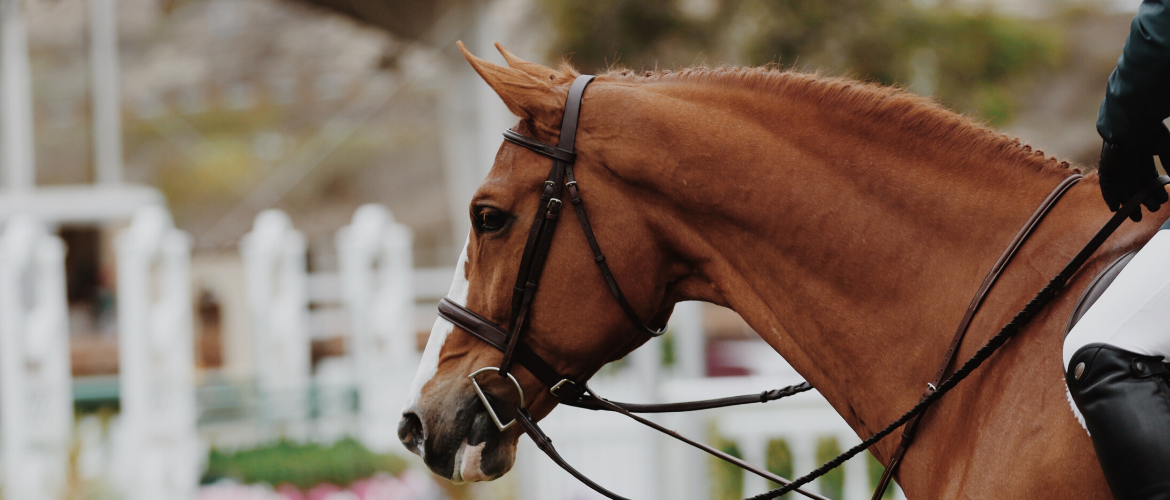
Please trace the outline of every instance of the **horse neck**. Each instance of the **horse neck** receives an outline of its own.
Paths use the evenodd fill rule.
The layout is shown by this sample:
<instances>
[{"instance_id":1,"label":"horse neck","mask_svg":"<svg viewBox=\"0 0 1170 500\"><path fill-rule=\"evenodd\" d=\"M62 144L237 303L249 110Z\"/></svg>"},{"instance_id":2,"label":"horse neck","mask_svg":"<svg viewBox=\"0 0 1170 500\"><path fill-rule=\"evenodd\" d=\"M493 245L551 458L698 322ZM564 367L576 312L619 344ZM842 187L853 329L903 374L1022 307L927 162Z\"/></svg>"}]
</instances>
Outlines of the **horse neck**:
<instances>
[{"instance_id":1,"label":"horse neck","mask_svg":"<svg viewBox=\"0 0 1170 500\"><path fill-rule=\"evenodd\" d=\"M679 300L705 300L730 307L820 391L859 433L872 433L905 409L923 390L975 290L1000 253L1047 194L1068 172L1050 166L1039 168L1022 153L1019 160L954 144L923 144L921 132L877 122L867 123L811 103L780 100L765 107L754 96L740 99L696 93L694 99L680 99L677 91L659 107L646 98L621 109L645 114L634 131L614 124L606 135L636 168L617 174L641 191L642 213L657 213L659 235L700 280L682 279L668 297ZM1082 188L1066 197L1067 218L1080 217L1100 204ZM621 164L622 153L611 153L606 164ZM1046 278L1037 274L1033 279L1037 290ZM763 117L753 110L772 109Z\"/></svg>"}]
</instances>

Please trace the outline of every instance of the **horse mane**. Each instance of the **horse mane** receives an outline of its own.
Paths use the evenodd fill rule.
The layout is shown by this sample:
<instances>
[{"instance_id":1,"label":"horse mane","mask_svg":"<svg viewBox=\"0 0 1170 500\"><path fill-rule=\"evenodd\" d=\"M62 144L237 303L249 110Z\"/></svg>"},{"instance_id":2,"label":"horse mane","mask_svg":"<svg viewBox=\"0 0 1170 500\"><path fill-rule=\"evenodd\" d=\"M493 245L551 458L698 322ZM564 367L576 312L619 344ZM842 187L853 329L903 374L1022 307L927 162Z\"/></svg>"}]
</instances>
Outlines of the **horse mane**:
<instances>
[{"instance_id":1,"label":"horse mane","mask_svg":"<svg viewBox=\"0 0 1170 500\"><path fill-rule=\"evenodd\" d=\"M859 124L878 122L895 124L908 131L920 147L936 147L940 144L950 145L954 154L991 161L1032 166L1038 171L1056 172L1066 176L1069 171L1081 172L1076 167L1023 143L1018 139L992 129L980 122L945 108L934 99L917 95L895 86L887 86L840 77L828 77L815 73L805 73L770 65L762 67L723 67L715 68L697 67L674 71L649 71L640 73L627 69L610 69L598 75L607 79L635 83L683 83L728 85L775 95L785 95L802 101L824 104L839 110ZM563 79L570 82L579 72L565 61L558 66Z\"/></svg>"}]
</instances>

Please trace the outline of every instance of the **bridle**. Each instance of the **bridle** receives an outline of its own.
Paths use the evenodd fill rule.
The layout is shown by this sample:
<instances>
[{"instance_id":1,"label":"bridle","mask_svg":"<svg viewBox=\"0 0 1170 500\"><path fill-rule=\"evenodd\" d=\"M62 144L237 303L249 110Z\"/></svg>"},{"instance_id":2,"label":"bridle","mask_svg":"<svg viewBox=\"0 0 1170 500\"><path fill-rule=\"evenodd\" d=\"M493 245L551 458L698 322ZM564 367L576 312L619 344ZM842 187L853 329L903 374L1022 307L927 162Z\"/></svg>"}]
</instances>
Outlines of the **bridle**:
<instances>
[{"instance_id":1,"label":"bridle","mask_svg":"<svg viewBox=\"0 0 1170 500\"><path fill-rule=\"evenodd\" d=\"M1008 263L1055 204L1082 176L1072 174L1059 183L1022 227L981 284L967 310L935 376L916 406L885 428L804 477L791 481L709 446L683 436L634 413L661 413L690 411L772 401L813 389L807 382L757 394L670 404L636 404L616 402L597 396L584 381L563 376L521 341L532 301L537 290L564 199L566 189L603 279L626 316L642 333L654 338L663 334L667 327L653 328L642 321L621 290L608 265L589 222L573 171L575 138L583 93L595 76L582 74L573 81L567 96L558 145L552 146L507 129L504 139L554 160L543 188L537 212L528 234L512 294L510 319L507 330L445 297L438 305L439 316L504 353L499 365L479 368L467 376L493 422L502 431L518 423L535 444L558 465L594 490L614 500L627 500L597 484L568 464L553 447L551 439L541 430L527 408L523 389L511 372L517 362L522 365L545 386L560 404L619 413L782 486L752 498L762 500L793 492L815 499L828 500L824 497L799 488L836 467L905 425L902 439L882 477L874 498L880 498L909 446L923 412L981 364L1039 312L1151 191L1170 182L1170 177L1160 177L1149 188L1131 198L1043 290L994 337L950 376L946 376L974 315ZM515 419L504 424L476 378L487 371L508 379L520 395Z\"/></svg>"},{"instance_id":2,"label":"bridle","mask_svg":"<svg viewBox=\"0 0 1170 500\"><path fill-rule=\"evenodd\" d=\"M467 376L494 424L502 431L518 423L540 448L564 469L595 490L612 499L626 500L597 484L569 465L556 451L525 406L526 399L522 388L511 372L518 362L539 380L560 403L583 408L617 412L779 484L790 484L788 480L707 445L682 436L634 413L656 413L688 411L771 401L809 390L811 386L806 383L756 394L685 403L642 405L613 402L596 396L583 380L579 381L559 373L521 341L533 298L537 290L555 229L561 214L566 190L601 274L614 298L625 314L641 333L651 337L658 337L666 332L666 327L654 328L642 321L626 298L611 271L590 224L573 171L575 159L574 146L581 101L585 89L595 76L582 74L570 85L558 145L549 145L510 130L504 132L507 141L553 159L553 165L543 186L536 216L529 230L512 294L510 319L507 330L445 297L438 307L441 317L503 352L499 365L479 368ZM476 378L485 372L495 372L509 381L518 393L520 402L515 419L506 423L501 419ZM810 498L828 500L822 496L802 490L797 491Z\"/></svg>"}]
</instances>

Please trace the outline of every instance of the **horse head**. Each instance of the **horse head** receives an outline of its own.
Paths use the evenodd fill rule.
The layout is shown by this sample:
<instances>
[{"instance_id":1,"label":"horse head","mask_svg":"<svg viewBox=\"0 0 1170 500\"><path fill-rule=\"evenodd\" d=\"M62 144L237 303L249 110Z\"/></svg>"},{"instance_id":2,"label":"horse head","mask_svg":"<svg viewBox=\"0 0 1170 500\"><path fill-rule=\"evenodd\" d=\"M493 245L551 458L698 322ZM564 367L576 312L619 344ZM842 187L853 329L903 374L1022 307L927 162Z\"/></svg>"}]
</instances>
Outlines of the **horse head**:
<instances>
[{"instance_id":1,"label":"horse head","mask_svg":"<svg viewBox=\"0 0 1170 500\"><path fill-rule=\"evenodd\" d=\"M399 436L406 447L422 457L432 471L455 482L493 480L513 466L520 429L515 425L501 431L481 401L468 377L475 371L501 364L501 352L440 317L434 325L399 426ZM560 374L572 380L586 380L608 361L621 358L650 338L619 309L597 268L583 229L572 221L553 234L543 273L522 333L523 342ZM473 227L459 261L448 299L507 329L512 307L512 293L528 235L537 214L551 160L506 141L500 148L491 171L472 198L468 213ZM639 193L606 168L604 155L595 146L597 136L606 133L587 110L579 121L577 171L596 234L610 257L608 264L618 278L636 275L640 280L621 282L637 314L652 324L664 324L673 306L663 278L672 272L658 250L656 229L642 217L628 212ZM466 58L520 120L514 131L549 144L556 144L568 89L578 74L567 65L557 70L521 60L500 47L510 67L499 66L473 56L460 44ZM549 388L524 368L518 367L511 372L517 382L489 372L476 378L501 420L508 421L522 403L538 419L548 414L557 403ZM570 207L562 213L572 219Z\"/></svg>"},{"instance_id":2,"label":"horse head","mask_svg":"<svg viewBox=\"0 0 1170 500\"><path fill-rule=\"evenodd\" d=\"M1044 198L1071 174L1067 165L925 99L894 88L769 68L696 69L643 73L613 71L596 78L583 94L575 135L575 184L604 260L566 202L550 242L534 300L513 302L513 288L529 289L520 272L534 221L553 211L545 187L553 161L535 150L568 162L571 156L524 141L558 144L567 103L585 81L569 66L553 69L521 60L501 49L509 66L498 66L463 52L476 71L521 120L503 145L468 209L473 224L446 303L508 330L516 316L522 344L548 365L548 370L516 363L505 377L490 371L505 359L475 324L437 320L399 427L400 439L436 473L457 482L495 479L511 469L522 425L504 426L523 407L537 420L558 404L548 371L580 384L610 360L621 358L651 338L645 325L662 326L679 300L705 301L733 309L819 392L860 436L871 436L918 401L926 374L934 373L955 323L1005 246ZM1107 491L1095 462L1055 460L1051 457L1091 456L1091 445L1065 403L1062 365L1035 361L1059 358L1060 336L1035 331L1017 338L998 354L997 371L981 371L931 410L928 425L898 474L907 493L928 498L949 497L961 483L969 496L995 498L1034 497L1055 478L1068 487L1044 498L1105 497ZM1064 260L1055 257L1086 242L1093 231L1083 221L1108 218L1092 177L1070 189L1022 249L989 298L971 324L970 345L985 341L1026 299L1019 291L1039 289ZM1101 255L1119 255L1158 227L1154 218L1111 240ZM1028 327L1053 333L1064 320L1055 312ZM870 448L880 461L888 461L898 442L889 438ZM1033 474L1005 474L1001 467L1010 463L1044 464ZM592 262L606 262L617 285L608 282ZM1071 308L1075 294L1065 294L1053 308Z\"/></svg>"}]
</instances>

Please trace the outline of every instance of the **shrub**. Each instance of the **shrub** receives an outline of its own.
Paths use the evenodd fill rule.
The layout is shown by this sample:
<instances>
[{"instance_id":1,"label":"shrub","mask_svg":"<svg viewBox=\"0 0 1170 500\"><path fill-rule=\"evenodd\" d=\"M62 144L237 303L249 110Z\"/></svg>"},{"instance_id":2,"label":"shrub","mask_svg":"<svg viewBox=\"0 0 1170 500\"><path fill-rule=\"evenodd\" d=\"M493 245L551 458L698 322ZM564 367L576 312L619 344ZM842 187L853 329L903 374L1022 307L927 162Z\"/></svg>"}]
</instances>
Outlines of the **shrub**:
<instances>
[{"instance_id":1,"label":"shrub","mask_svg":"<svg viewBox=\"0 0 1170 500\"><path fill-rule=\"evenodd\" d=\"M208 467L202 479L203 484L209 484L224 478L230 478L245 483L290 484L302 490L324 483L346 486L358 480L383 472L396 475L407 468L406 460L392 454L376 454L351 438L347 438L328 446L312 443L303 444L283 441L255 448L226 453L215 450L210 451Z\"/></svg>"}]
</instances>

